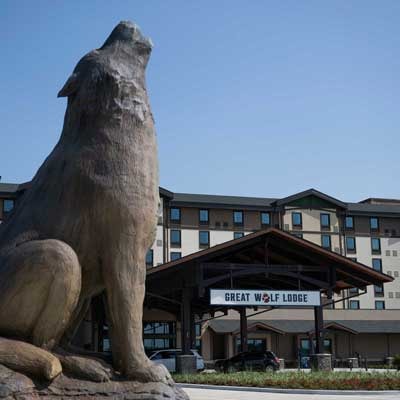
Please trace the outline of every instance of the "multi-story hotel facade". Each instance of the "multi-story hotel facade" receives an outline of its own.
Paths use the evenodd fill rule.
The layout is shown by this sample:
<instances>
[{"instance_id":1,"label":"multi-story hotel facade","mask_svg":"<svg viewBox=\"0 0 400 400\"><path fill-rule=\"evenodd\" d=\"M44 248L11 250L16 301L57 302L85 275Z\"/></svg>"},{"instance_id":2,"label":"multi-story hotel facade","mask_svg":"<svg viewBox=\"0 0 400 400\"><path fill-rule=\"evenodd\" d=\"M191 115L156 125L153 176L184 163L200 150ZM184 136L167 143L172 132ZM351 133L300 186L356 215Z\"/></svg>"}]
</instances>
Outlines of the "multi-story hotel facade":
<instances>
[{"instance_id":1,"label":"multi-story hotel facade","mask_svg":"<svg viewBox=\"0 0 400 400\"><path fill-rule=\"evenodd\" d=\"M400 200L371 198L355 203L345 202L313 189L282 198L264 198L174 193L160 187L160 210L155 243L147 254L146 263L149 269L226 242L269 228L277 228L336 253L356 261L392 277L393 281L382 285L368 286L366 292L354 288L335 294L336 303L325 311L326 329L326 350L334 353L336 358L345 358L360 354L378 361L400 352ZM304 355L311 351L310 338L313 316L310 310L277 310L249 318L249 344L255 348L268 348L274 350L281 357L294 361L300 353ZM233 355L238 349L238 314L234 310L226 315L196 325L197 343L206 359L214 359ZM144 336L146 349L180 347L180 324L176 317L163 311L151 309L144 312ZM0 184L0 219L5 219L28 185Z\"/></svg>"},{"instance_id":2,"label":"multi-story hotel facade","mask_svg":"<svg viewBox=\"0 0 400 400\"><path fill-rule=\"evenodd\" d=\"M346 203L312 189L281 199L173 193L160 189L161 204L157 238L148 255L148 267L156 266L236 238L270 227L278 228L392 276L395 280L384 287L368 287L367 293L336 304L336 308L349 309L400 309L400 200L370 198L357 203ZM350 294L356 294L353 289Z\"/></svg>"}]
</instances>

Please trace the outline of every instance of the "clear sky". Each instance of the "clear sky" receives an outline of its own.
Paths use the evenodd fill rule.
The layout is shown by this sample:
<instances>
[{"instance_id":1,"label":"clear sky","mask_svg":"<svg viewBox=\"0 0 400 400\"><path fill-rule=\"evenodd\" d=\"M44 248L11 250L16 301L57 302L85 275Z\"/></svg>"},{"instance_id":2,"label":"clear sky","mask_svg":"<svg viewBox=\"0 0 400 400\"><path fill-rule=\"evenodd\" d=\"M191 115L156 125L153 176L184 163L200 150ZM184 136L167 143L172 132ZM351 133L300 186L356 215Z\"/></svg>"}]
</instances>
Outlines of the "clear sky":
<instances>
[{"instance_id":1,"label":"clear sky","mask_svg":"<svg viewBox=\"0 0 400 400\"><path fill-rule=\"evenodd\" d=\"M3 182L22 182L30 179L57 142L62 128L66 99L57 99L56 95L80 58L91 49L99 47L120 20L132 19L155 44L147 73L147 82L158 135L161 185L171 191L268 197L281 197L313 187L345 201L357 201L370 196L400 198L400 1L338 0L334 1L304 0L199 1L195 0L90 1L74 0L0 0L1 63L0 112L0 173Z\"/></svg>"}]
</instances>

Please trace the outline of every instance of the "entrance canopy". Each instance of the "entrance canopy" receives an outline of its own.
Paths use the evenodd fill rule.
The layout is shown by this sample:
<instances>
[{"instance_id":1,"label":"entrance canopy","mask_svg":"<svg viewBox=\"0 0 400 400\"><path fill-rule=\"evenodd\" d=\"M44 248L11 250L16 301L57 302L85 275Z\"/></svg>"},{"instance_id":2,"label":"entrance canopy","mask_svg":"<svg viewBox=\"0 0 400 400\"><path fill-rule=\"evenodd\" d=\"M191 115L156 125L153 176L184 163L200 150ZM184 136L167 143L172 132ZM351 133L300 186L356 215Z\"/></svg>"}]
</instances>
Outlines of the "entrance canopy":
<instances>
[{"instance_id":1,"label":"entrance canopy","mask_svg":"<svg viewBox=\"0 0 400 400\"><path fill-rule=\"evenodd\" d=\"M242 289L318 291L328 299L332 299L333 293L351 287L364 288L369 285L381 285L386 282L391 282L392 278L373 269L332 252L312 243L275 228L271 228L229 241L148 270L147 275L145 305L150 308L163 309L181 316L182 347L184 354L188 354L194 339L194 324L195 314L202 318L203 314L212 314L216 311L227 312L228 308L235 308L235 306L219 306L210 304L210 289ZM314 307L315 321L316 353L320 352L323 334L323 323L322 306ZM241 351L247 351L247 318L245 306L239 307L240 321Z\"/></svg>"},{"instance_id":2,"label":"entrance canopy","mask_svg":"<svg viewBox=\"0 0 400 400\"><path fill-rule=\"evenodd\" d=\"M229 241L148 270L146 288L147 293L146 300L147 305L172 311L181 303L183 289L188 288L192 293L192 311L199 314L209 312L212 308L209 303L209 288L233 289L318 290L330 297L334 291L338 293L343 289L354 287L362 289L369 285L380 285L386 282L391 282L393 278L317 245L275 228L271 228Z\"/></svg>"}]
</instances>

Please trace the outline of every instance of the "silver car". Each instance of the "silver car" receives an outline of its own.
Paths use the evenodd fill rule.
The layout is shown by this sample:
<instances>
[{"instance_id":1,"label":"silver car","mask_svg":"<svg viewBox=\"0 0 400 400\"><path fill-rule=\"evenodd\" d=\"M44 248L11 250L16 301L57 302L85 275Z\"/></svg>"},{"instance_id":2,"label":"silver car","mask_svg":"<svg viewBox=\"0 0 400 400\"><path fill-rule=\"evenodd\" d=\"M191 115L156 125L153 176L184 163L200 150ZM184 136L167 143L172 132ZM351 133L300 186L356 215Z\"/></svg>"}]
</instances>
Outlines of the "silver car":
<instances>
[{"instance_id":1,"label":"silver car","mask_svg":"<svg viewBox=\"0 0 400 400\"><path fill-rule=\"evenodd\" d=\"M165 365L166 368L171 372L176 372L176 356L182 354L182 349L167 349L163 350L154 351L149 357L153 362ZM198 371L199 371L204 369L204 361L202 357L197 350L192 349L191 352L196 358L196 366Z\"/></svg>"}]
</instances>

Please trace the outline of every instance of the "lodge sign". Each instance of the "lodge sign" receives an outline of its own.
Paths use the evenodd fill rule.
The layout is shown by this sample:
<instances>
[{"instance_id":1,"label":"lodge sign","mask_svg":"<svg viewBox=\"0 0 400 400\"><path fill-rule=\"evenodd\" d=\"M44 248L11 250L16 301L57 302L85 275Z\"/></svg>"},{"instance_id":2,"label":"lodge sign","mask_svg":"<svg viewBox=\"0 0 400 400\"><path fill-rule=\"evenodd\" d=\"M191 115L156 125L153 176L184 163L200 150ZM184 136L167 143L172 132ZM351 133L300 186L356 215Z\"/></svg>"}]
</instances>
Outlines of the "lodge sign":
<instances>
[{"instance_id":1,"label":"lodge sign","mask_svg":"<svg viewBox=\"0 0 400 400\"><path fill-rule=\"evenodd\" d=\"M312 306L316 306L320 305L320 291L281 291L259 290L246 290L237 289L233 290L223 289L210 289L210 305L224 305L247 306Z\"/></svg>"}]
</instances>

